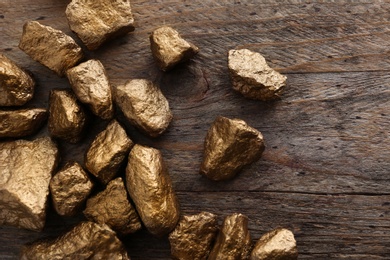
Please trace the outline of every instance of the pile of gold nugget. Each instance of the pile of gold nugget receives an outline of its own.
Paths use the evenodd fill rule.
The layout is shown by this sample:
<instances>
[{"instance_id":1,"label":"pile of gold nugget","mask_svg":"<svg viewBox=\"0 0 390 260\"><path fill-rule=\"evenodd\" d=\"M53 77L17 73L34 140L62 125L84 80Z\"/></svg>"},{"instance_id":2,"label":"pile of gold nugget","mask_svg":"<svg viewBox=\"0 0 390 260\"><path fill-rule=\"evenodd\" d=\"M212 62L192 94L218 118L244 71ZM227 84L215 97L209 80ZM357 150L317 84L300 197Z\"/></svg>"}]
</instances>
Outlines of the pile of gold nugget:
<instances>
[{"instance_id":1,"label":"pile of gold nugget","mask_svg":"<svg viewBox=\"0 0 390 260\"><path fill-rule=\"evenodd\" d=\"M14 109L26 104L33 97L35 83L32 76L3 55L0 55L0 118L0 138L8 138L0 144L0 224L39 231L44 228L49 197L56 212L62 216L72 216L82 212L88 221L80 223L67 233L54 240L39 241L25 246L21 253L21 259L130 259L120 238L144 228L157 237L169 236L172 259L284 259L297 259L298 253L293 233L287 229L279 228L266 233L253 246L248 227L248 217L238 213L226 216L220 228L215 214L204 212L194 215L181 215L178 201L160 150L133 143L122 125L114 119L114 107L118 106L130 124L151 137L156 137L164 133L173 117L169 104L158 85L147 79L131 79L121 86L112 87L105 71L104 65L98 60L84 60L82 49L71 37L60 31L35 21L25 23L19 47L32 58L61 76L68 77L71 88L51 90L48 109ZM210 127L205 139L203 160L200 169L201 174L214 181L231 179L238 174L243 167L259 160L265 148L262 134L242 120L219 116ZM72 0L65 10L69 25L89 50L95 50L105 42L134 30L133 19L129 0L119 1L104 0L98 1ZM265 101L280 98L287 78L268 66L264 58L258 53L243 49L228 51L228 65L233 88L246 97ZM163 71L167 71L179 64L190 59L199 52L198 48L181 37L177 31L170 27L164 26L150 33L150 48L157 65ZM76 162L68 162L58 170L59 151L54 138L75 144L82 139L86 124L86 108L101 119L110 121L106 128L96 136L85 153L84 167ZM35 134L47 122L50 136L29 141L18 139ZM95 184L92 179L97 180L105 187L103 191L92 193ZM120 178L118 172L128 157L125 179Z\"/></svg>"}]
</instances>

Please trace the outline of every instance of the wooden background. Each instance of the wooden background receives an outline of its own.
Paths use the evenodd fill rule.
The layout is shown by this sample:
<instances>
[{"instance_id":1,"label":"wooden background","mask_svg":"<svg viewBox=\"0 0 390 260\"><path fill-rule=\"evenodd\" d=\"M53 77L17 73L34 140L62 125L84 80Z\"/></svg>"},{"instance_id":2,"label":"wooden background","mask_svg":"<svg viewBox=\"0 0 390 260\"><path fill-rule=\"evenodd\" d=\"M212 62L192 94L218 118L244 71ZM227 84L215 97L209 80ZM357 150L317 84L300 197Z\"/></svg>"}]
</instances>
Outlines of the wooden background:
<instances>
[{"instance_id":1,"label":"wooden background","mask_svg":"<svg viewBox=\"0 0 390 260\"><path fill-rule=\"evenodd\" d=\"M126 130L134 141L161 149L169 169L183 212L187 214L209 211L218 214L221 222L223 217L234 212L241 212L250 218L249 226L253 239L257 240L263 233L279 226L290 228L295 234L301 259L390 259L390 62L390 4L382 1L305 1L213 0L132 0L132 6L136 22L136 32L115 40L93 53L87 51L87 57L101 59L114 86L132 78L147 78L159 83L171 106L175 117L167 133L156 139L147 138L126 123ZM70 88L66 78L59 78L54 73L31 59L17 47L24 22L34 19L61 30L75 38L68 27L64 12L69 0L0 0L0 51L34 74L38 83L34 99L26 107L47 107L49 90L53 88ZM198 173L206 131L217 115L240 118L263 133L266 143L266 149L261 160L247 168L236 178L230 181L215 183L201 177ZM227 68L227 51L233 48L246 48L262 53L271 66L288 76L288 85L281 100L269 103L248 100L232 91ZM163 24L173 26L187 39L199 46L201 51L192 61L168 73L162 73L155 66L149 48L148 35L155 28ZM22 245L38 238L62 234L83 217L61 218L50 209L45 232L39 233L8 227L0 227L0 259L16 259ZM157 239L143 231L123 239L132 259L170 259L168 239ZM89 127L89 134L80 145L71 145L60 142L62 163L74 159L82 163L84 151L96 133L102 130L107 123L94 118ZM47 135L46 126L37 136ZM119 121L124 123L123 116L118 112Z\"/></svg>"}]
</instances>

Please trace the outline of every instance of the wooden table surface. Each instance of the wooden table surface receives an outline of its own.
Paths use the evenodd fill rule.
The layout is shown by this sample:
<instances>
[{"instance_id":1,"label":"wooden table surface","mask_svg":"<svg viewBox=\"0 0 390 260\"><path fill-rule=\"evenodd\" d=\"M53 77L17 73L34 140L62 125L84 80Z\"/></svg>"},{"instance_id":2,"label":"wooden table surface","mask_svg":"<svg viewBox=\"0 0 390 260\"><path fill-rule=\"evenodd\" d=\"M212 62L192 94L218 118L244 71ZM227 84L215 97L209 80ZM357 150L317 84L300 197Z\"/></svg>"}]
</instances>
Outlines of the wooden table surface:
<instances>
[{"instance_id":1,"label":"wooden table surface","mask_svg":"<svg viewBox=\"0 0 390 260\"><path fill-rule=\"evenodd\" d=\"M214 1L210 0L131 0L136 23L135 32L115 40L94 52L86 52L87 58L99 58L105 66L113 87L131 78L146 78L157 82L170 102L174 117L168 131L157 139L148 138L126 123L122 114L118 113L117 119L126 125L127 132L135 142L155 147L162 151L179 198L183 215L207 211L218 214L220 223L227 214L239 212L249 216L249 226L253 239L257 240L263 233L279 226L287 227L295 233L301 259L390 259L390 29L390 4L383 1L291 1L229 0ZM37 80L35 98L25 107L47 107L49 90L53 88L69 88L69 83L30 58L17 48L24 22L36 20L61 30L75 38L68 26L64 12L69 0L0 0L0 51L33 73ZM204 137L210 125L218 115L242 119L262 132L265 138L266 149L261 160L248 167L236 178L230 181L216 183L200 176L198 171L202 155ZM246 48L262 53L271 66L287 76L287 87L280 101L266 103L246 99L232 90L227 70L227 51L233 48ZM148 36L152 30L161 25L169 25L175 28L187 39L200 47L200 53L191 61L166 74L157 69L151 55ZM0 259L16 259L22 245L39 238L60 235L84 217L66 218L58 217L50 207L46 229L41 233L0 226ZM156 239L145 231L123 238L132 259L170 259L168 239ZM59 142L63 164L70 159L82 163L85 150L92 138L108 124L95 118L89 127L89 134L81 144L73 145ZM36 136L47 135L47 126Z\"/></svg>"}]
</instances>

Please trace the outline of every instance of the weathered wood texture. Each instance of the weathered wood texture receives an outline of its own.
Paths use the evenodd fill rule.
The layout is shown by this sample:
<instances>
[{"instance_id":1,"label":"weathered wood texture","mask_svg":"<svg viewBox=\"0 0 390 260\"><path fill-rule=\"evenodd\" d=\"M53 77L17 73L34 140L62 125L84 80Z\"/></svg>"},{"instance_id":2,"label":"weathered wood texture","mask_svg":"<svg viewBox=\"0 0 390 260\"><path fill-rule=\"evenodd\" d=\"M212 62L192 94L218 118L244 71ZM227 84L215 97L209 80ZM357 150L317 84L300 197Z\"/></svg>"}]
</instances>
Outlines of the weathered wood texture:
<instances>
[{"instance_id":1,"label":"weathered wood texture","mask_svg":"<svg viewBox=\"0 0 390 260\"><path fill-rule=\"evenodd\" d=\"M143 77L159 83L173 110L174 119L167 133L156 139L148 139L126 123L128 134L137 142L161 149L168 165L184 213L194 213L205 210L218 214L220 222L226 214L240 212L249 216L252 235L256 240L265 232L278 226L290 227L296 235L301 259L390 259L390 29L390 4L383 1L322 1L198 0L186 1L133 0L132 4L137 25L135 32L107 44L94 53L87 52L88 58L98 58L103 62L114 86L131 78ZM245 169L235 180L219 183L211 182L197 174L199 168L205 134L212 121L219 115L242 118L264 134L267 147L262 160ZM38 82L35 98L26 107L47 107L49 90L53 88L69 88L68 82L32 60L17 48L24 21L35 20L62 30L75 38L68 27L64 13L68 1L62 0L0 0L0 51L34 73ZM247 48L262 53L272 66L288 76L288 86L282 100L269 103L248 100L232 91L227 71L227 51L234 47ZM199 55L192 61L168 73L162 73L156 68L149 49L148 34L156 27L163 24L171 25L201 49ZM55 236L68 229L82 217L67 219L50 212L45 233L36 233L8 227L0 227L0 259L15 259L22 245L42 237ZM168 239L158 240L144 231L124 239L132 259L169 259ZM86 146L106 124L95 118L87 138L79 145L61 144L63 164L72 158L82 163ZM123 116L118 114L119 121L125 122ZM46 127L38 135L47 134Z\"/></svg>"}]
</instances>

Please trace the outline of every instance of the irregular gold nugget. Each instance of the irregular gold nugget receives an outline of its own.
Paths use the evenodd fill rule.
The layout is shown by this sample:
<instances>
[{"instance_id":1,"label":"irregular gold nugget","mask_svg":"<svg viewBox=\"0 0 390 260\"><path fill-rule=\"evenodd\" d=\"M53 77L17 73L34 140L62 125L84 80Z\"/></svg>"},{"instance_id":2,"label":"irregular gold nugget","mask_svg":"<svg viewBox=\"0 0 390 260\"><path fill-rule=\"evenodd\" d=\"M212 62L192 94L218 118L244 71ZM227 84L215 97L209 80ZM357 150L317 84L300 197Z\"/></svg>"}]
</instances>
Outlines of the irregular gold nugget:
<instances>
[{"instance_id":1,"label":"irregular gold nugget","mask_svg":"<svg viewBox=\"0 0 390 260\"><path fill-rule=\"evenodd\" d=\"M172 118L172 114L167 100L157 85L148 80L142 79L135 79L128 81L123 85L117 87L115 100L118 105L128 120L142 131L153 137L156 137L163 133L167 128Z\"/></svg>"},{"instance_id":2,"label":"irregular gold nugget","mask_svg":"<svg viewBox=\"0 0 390 260\"><path fill-rule=\"evenodd\" d=\"M29 109L15 110L9 111L0 110L0 138L5 137L22 137L34 134L42 127L45 122L47 118L47 109L35 108L37 109Z\"/></svg>"},{"instance_id":3,"label":"irregular gold nugget","mask_svg":"<svg viewBox=\"0 0 390 260\"><path fill-rule=\"evenodd\" d=\"M101 62L97 60L89 60L67 71L67 76L74 92L80 101L88 106L94 114L104 119L112 119L114 111L113 109L111 87L104 68Z\"/></svg>"},{"instance_id":4,"label":"irregular gold nugget","mask_svg":"<svg viewBox=\"0 0 390 260\"><path fill-rule=\"evenodd\" d=\"M50 190L53 204L54 208L59 215L64 216L72 216L79 212L85 201L91 192L93 187L93 184L87 174L80 165L76 162L69 162L51 179L50 184Z\"/></svg>"},{"instance_id":5,"label":"irregular gold nugget","mask_svg":"<svg viewBox=\"0 0 390 260\"><path fill-rule=\"evenodd\" d=\"M168 171L163 161L161 153L156 149L139 145L135 145L129 155L128 164L126 170L126 183L127 189L134 203L142 221L150 233L159 236L163 236L172 231L175 227L180 215L178 202L172 186Z\"/></svg>"},{"instance_id":6,"label":"irregular gold nugget","mask_svg":"<svg viewBox=\"0 0 390 260\"><path fill-rule=\"evenodd\" d=\"M43 229L45 223L46 213L47 199L49 192L49 183L58 160L58 151L56 145L52 142L50 138L42 138L32 141L19 140L12 142L8 142L0 143L0 225L10 225L22 228L39 231Z\"/></svg>"},{"instance_id":7,"label":"irregular gold nugget","mask_svg":"<svg viewBox=\"0 0 390 260\"><path fill-rule=\"evenodd\" d=\"M102 259L130 260L124 246L113 231L108 226L98 224L91 222L82 222L76 226L70 231L54 240L48 241L39 241L26 246L22 249L20 260L27 260L58 259L78 259L76 260L87 259L95 260Z\"/></svg>"},{"instance_id":8,"label":"irregular gold nugget","mask_svg":"<svg viewBox=\"0 0 390 260\"><path fill-rule=\"evenodd\" d=\"M86 208L83 212L87 219L101 224L105 224L115 231L123 235L125 235L136 232L142 228L140 220L135 210L127 198L127 192L122 179L120 177L109 182L105 190L99 193L95 196L89 199L88 199Z\"/></svg>"},{"instance_id":9,"label":"irregular gold nugget","mask_svg":"<svg viewBox=\"0 0 390 260\"><path fill-rule=\"evenodd\" d=\"M71 30L74 31L87 47L90 50L95 50L106 41L112 38L126 34L134 30L134 19L131 11L130 0L117 1L107 0L92 1L78 0L72 0L67 7L66 14Z\"/></svg>"},{"instance_id":10,"label":"irregular gold nugget","mask_svg":"<svg viewBox=\"0 0 390 260\"><path fill-rule=\"evenodd\" d=\"M282 228L278 228L267 233L260 238L256 244L251 254L251 260L294 260L298 259L298 251L296 246L296 242L293 234L290 230Z\"/></svg>"},{"instance_id":11,"label":"irregular gold nugget","mask_svg":"<svg viewBox=\"0 0 390 260\"><path fill-rule=\"evenodd\" d=\"M98 134L87 151L85 157L85 165L89 172L96 176L103 184L106 184L115 177L119 168L133 145L132 140L127 135L125 131L122 127L116 120L112 120L108 125L105 130Z\"/></svg>"},{"instance_id":12,"label":"irregular gold nugget","mask_svg":"<svg viewBox=\"0 0 390 260\"><path fill-rule=\"evenodd\" d=\"M71 90L67 90L52 90L50 94L49 107L49 117L48 128L51 135L53 136L67 141L73 143L79 142L82 136L86 121L86 115L83 108L79 103L74 94Z\"/></svg>"},{"instance_id":13,"label":"irregular gold nugget","mask_svg":"<svg viewBox=\"0 0 390 260\"><path fill-rule=\"evenodd\" d=\"M169 238L171 249L171 254L173 259L182 260L206 260L211 250L212 244L217 235L218 229L218 224L216 215L206 212L201 212L200 214L188 216L182 216L175 229L170 233Z\"/></svg>"},{"instance_id":14,"label":"irregular gold nugget","mask_svg":"<svg viewBox=\"0 0 390 260\"><path fill-rule=\"evenodd\" d=\"M54 29L51 27L43 25L36 21L31 21L24 24L22 37L19 44L19 48L29 55L34 60L39 62L50 69L56 72L59 76L63 76L68 69L74 66L82 60L83 54L81 49L73 39L59 30Z\"/></svg>"},{"instance_id":15,"label":"irregular gold nugget","mask_svg":"<svg viewBox=\"0 0 390 260\"><path fill-rule=\"evenodd\" d=\"M31 76L24 71L20 68L12 61L5 56L0 53L0 106L19 106L23 105L27 102L32 99L34 92L35 83Z\"/></svg>"},{"instance_id":16,"label":"irregular gold nugget","mask_svg":"<svg viewBox=\"0 0 390 260\"><path fill-rule=\"evenodd\" d=\"M153 31L150 37L150 42L152 54L157 63L161 70L165 71L169 70L179 63L184 62L192 58L200 50L196 46L188 42L181 37L177 31L172 28L167 26L163 26Z\"/></svg>"},{"instance_id":17,"label":"irregular gold nugget","mask_svg":"<svg viewBox=\"0 0 390 260\"><path fill-rule=\"evenodd\" d=\"M242 260L249 259L250 252L251 248L251 239L250 234L247 228L248 222L248 218L241 214L235 214L226 217L219 232L217 239L208 259L211 260L239 259Z\"/></svg>"},{"instance_id":18,"label":"irregular gold nugget","mask_svg":"<svg viewBox=\"0 0 390 260\"><path fill-rule=\"evenodd\" d=\"M215 181L229 179L233 177L245 166L258 160L261 156L265 146L264 147L263 137L261 133L255 129L247 125L243 120L237 119L230 119L220 116L219 116L208 131L205 141L205 147L203 161L201 166L200 173Z\"/></svg>"},{"instance_id":19,"label":"irregular gold nugget","mask_svg":"<svg viewBox=\"0 0 390 260\"><path fill-rule=\"evenodd\" d=\"M239 50L230 50L228 57L228 64L233 86L234 89L243 95L248 98L261 100L265 101L279 98L282 93L285 86L287 77L274 70L268 66L264 57L258 53L245 49Z\"/></svg>"}]
</instances>

